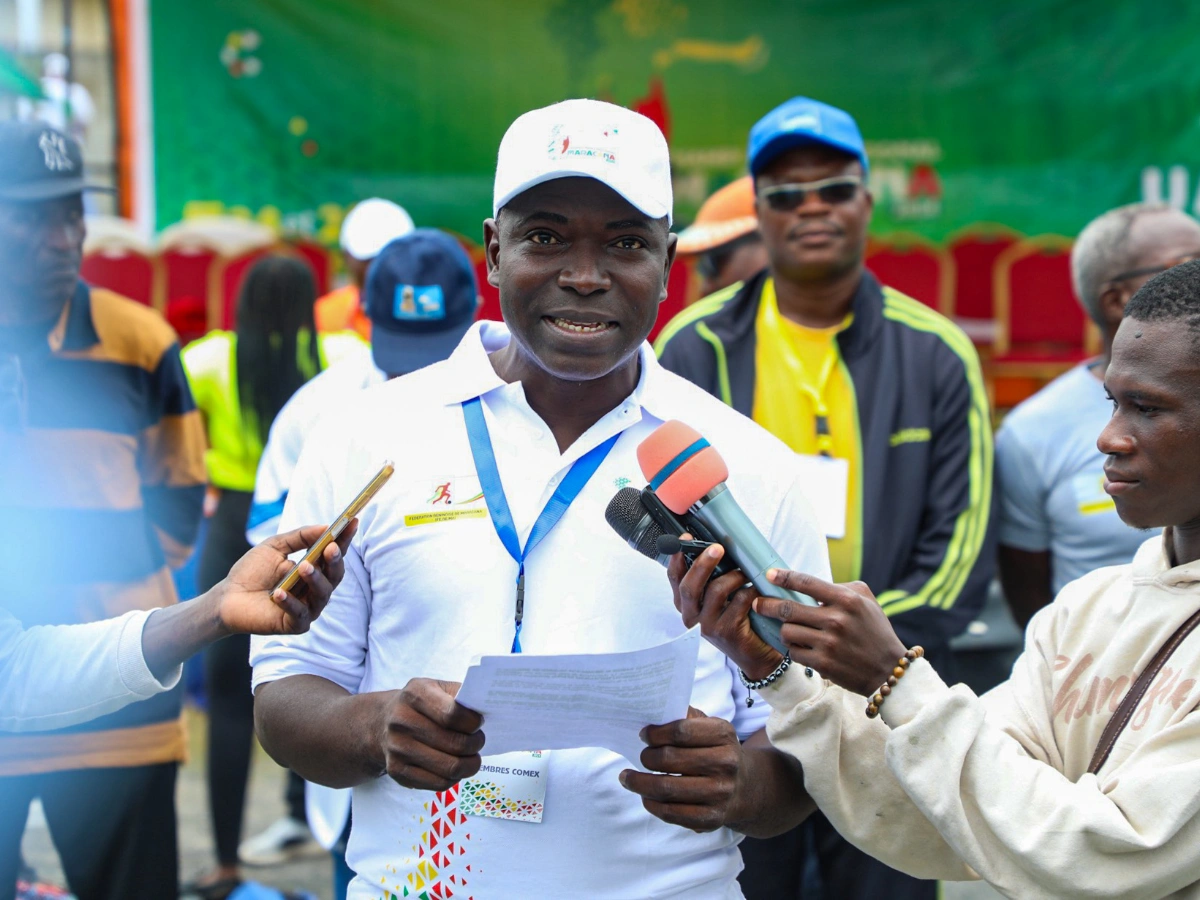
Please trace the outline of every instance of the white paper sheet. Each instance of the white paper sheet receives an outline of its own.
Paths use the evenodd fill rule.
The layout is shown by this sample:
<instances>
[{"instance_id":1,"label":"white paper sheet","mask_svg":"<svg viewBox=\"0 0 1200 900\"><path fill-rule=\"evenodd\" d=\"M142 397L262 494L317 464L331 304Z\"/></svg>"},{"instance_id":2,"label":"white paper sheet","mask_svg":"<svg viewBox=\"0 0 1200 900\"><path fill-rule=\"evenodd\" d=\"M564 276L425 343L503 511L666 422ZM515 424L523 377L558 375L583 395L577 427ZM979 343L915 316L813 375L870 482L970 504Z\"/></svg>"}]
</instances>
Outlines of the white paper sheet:
<instances>
[{"instance_id":1,"label":"white paper sheet","mask_svg":"<svg viewBox=\"0 0 1200 900\"><path fill-rule=\"evenodd\" d=\"M491 755L521 750L600 747L615 751L637 767L644 745L638 735L644 726L685 719L694 682L700 639L699 628L693 628L672 641L643 650L605 654L487 656L469 668L457 697L459 703L483 714L484 753Z\"/></svg>"}]
</instances>

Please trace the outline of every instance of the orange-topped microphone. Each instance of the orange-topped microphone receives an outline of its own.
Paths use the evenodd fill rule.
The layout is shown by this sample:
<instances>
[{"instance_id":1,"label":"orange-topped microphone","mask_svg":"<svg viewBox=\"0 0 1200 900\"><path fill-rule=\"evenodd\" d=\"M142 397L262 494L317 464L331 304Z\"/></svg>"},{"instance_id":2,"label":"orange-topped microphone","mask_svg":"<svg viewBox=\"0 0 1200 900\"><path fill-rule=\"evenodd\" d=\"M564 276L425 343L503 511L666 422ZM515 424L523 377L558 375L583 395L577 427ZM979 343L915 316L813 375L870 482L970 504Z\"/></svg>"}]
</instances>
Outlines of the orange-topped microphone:
<instances>
[{"instance_id":1,"label":"orange-topped microphone","mask_svg":"<svg viewBox=\"0 0 1200 900\"><path fill-rule=\"evenodd\" d=\"M681 421L672 420L663 424L638 446L637 453L639 464L653 491L672 512L681 515L717 485L727 480L729 474L727 466L719 454L697 431Z\"/></svg>"},{"instance_id":2,"label":"orange-topped microphone","mask_svg":"<svg viewBox=\"0 0 1200 900\"><path fill-rule=\"evenodd\" d=\"M762 596L785 598L810 606L818 605L811 597L773 585L766 577L768 569L789 567L736 502L726 485L728 467L718 452L694 428L674 419L663 424L641 443L637 450L639 464L654 494L676 515L702 522L714 541L720 544ZM762 630L772 624L777 639L779 622L751 615L755 630L770 643L779 646Z\"/></svg>"}]
</instances>

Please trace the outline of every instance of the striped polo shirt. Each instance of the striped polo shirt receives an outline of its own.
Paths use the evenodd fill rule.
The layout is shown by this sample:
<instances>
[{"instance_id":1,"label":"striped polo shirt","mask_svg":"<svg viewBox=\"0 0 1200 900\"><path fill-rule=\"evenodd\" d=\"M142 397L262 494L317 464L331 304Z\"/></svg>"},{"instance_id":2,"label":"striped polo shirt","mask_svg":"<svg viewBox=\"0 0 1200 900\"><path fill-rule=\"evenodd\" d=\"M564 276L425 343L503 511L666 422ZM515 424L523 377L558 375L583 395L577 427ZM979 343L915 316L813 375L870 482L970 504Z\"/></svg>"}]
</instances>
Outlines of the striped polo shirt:
<instances>
[{"instance_id":1,"label":"striped polo shirt","mask_svg":"<svg viewBox=\"0 0 1200 900\"><path fill-rule=\"evenodd\" d=\"M18 363L24 387L24 423L0 429L0 539L12 555L1 602L26 626L96 621L137 609L164 607L178 601L169 570L185 561L196 538L205 483L203 425L184 376L176 334L156 312L109 292L80 283L46 342L20 352ZM0 776L81 768L143 765L183 759L185 747L180 712L181 692L177 689L81 726L37 735L0 735Z\"/></svg>"}]
</instances>

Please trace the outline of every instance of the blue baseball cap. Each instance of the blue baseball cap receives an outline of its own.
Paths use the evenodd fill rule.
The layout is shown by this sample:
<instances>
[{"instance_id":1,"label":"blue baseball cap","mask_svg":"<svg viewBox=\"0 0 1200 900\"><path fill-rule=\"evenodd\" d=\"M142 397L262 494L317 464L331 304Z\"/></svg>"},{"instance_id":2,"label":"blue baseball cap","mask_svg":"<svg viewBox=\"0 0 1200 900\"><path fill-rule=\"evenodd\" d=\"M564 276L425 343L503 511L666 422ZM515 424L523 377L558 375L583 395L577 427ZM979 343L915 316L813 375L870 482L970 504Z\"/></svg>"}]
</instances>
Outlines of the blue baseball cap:
<instances>
[{"instance_id":1,"label":"blue baseball cap","mask_svg":"<svg viewBox=\"0 0 1200 900\"><path fill-rule=\"evenodd\" d=\"M819 101L804 97L794 97L772 110L759 120L751 129L748 144L748 165L751 175L757 177L765 166L785 151L804 145L823 145L851 155L861 163L865 177L868 171L868 162L863 140L856 122L847 112Z\"/></svg>"},{"instance_id":2,"label":"blue baseball cap","mask_svg":"<svg viewBox=\"0 0 1200 900\"><path fill-rule=\"evenodd\" d=\"M364 288L364 309L372 324L372 352L376 365L390 376L405 374L447 358L469 329L476 315L478 296L474 267L462 246L450 235L436 229L421 228L388 243L370 265Z\"/></svg>"}]
</instances>

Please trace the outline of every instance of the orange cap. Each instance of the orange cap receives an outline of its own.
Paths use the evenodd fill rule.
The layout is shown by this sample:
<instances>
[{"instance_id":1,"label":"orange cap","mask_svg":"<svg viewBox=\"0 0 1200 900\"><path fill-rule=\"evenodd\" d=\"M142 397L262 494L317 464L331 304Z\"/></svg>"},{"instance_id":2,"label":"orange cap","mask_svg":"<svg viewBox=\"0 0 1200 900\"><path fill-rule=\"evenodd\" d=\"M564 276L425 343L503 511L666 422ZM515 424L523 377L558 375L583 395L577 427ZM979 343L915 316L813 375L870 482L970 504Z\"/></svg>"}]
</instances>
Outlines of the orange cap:
<instances>
[{"instance_id":1,"label":"orange cap","mask_svg":"<svg viewBox=\"0 0 1200 900\"><path fill-rule=\"evenodd\" d=\"M704 253L749 233L757 229L757 220L755 211L753 182L750 176L745 176L723 187L711 195L702 205L693 224L679 234L677 253L688 255Z\"/></svg>"}]
</instances>

